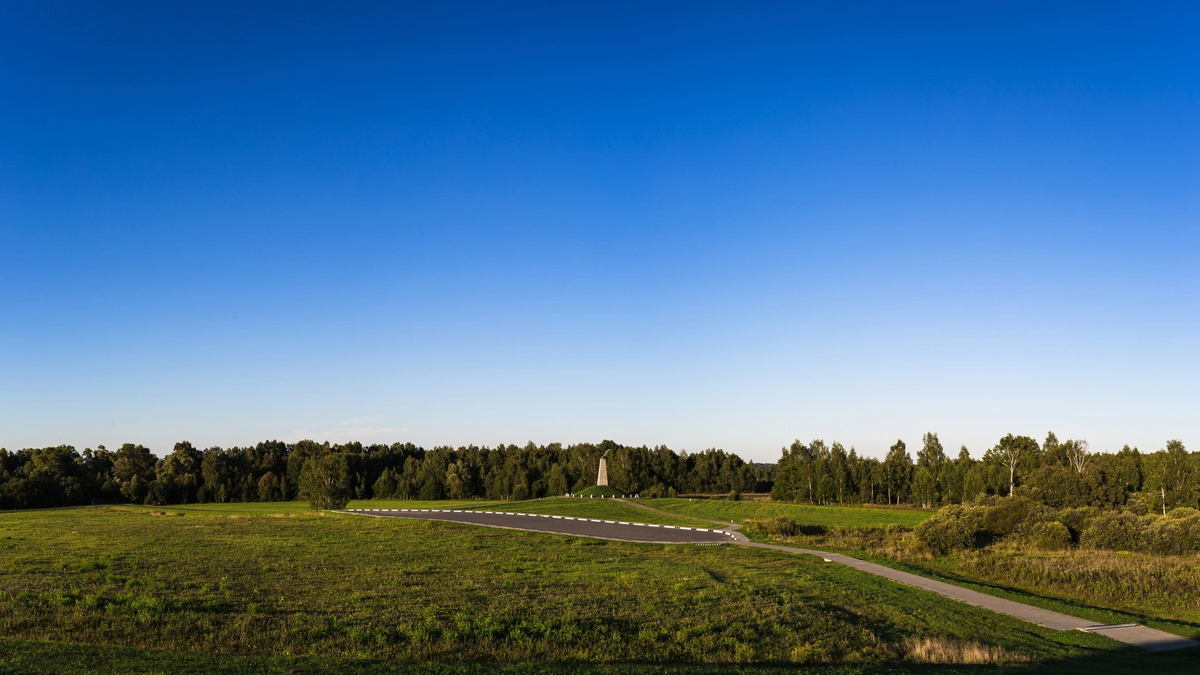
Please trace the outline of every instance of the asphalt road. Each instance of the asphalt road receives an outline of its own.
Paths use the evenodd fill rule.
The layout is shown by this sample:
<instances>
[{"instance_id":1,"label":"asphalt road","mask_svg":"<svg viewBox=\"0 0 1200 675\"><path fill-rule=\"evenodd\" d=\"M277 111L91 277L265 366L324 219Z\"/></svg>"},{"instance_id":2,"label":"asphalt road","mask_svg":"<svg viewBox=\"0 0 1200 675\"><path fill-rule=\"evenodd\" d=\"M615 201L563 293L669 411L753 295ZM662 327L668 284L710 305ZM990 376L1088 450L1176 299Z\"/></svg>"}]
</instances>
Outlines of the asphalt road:
<instances>
[{"instance_id":1,"label":"asphalt road","mask_svg":"<svg viewBox=\"0 0 1200 675\"><path fill-rule=\"evenodd\" d=\"M642 543L709 544L733 543L733 539L727 531L709 529L647 524L536 514L478 511L437 510L349 509L349 513L379 517L437 520L492 527Z\"/></svg>"},{"instance_id":2,"label":"asphalt road","mask_svg":"<svg viewBox=\"0 0 1200 675\"><path fill-rule=\"evenodd\" d=\"M447 521L481 526L642 543L701 544L731 543L783 552L818 556L829 562L842 564L956 600L1057 630L1078 630L1096 633L1150 651L1161 651L1197 646L1194 641L1136 624L1097 625L1087 620L1016 602L843 555L826 552L753 542L732 529L694 528L536 514L460 510L348 509L350 513L367 516ZM657 510L635 504L648 510Z\"/></svg>"}]
</instances>

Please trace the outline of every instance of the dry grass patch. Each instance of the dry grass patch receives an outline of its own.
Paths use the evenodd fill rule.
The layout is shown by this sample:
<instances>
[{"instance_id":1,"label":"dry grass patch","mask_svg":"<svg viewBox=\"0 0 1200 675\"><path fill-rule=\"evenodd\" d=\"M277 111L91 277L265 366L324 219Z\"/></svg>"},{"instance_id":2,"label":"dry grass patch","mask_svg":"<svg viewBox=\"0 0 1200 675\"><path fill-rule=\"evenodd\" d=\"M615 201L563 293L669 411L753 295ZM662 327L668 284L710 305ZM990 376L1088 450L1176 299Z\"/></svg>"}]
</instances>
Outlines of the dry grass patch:
<instances>
[{"instance_id":1,"label":"dry grass patch","mask_svg":"<svg viewBox=\"0 0 1200 675\"><path fill-rule=\"evenodd\" d=\"M965 665L1000 664L1022 663L1030 661L1027 656L996 646L969 641L935 637L927 637L918 639L910 639L905 645L905 660L921 663Z\"/></svg>"}]
</instances>

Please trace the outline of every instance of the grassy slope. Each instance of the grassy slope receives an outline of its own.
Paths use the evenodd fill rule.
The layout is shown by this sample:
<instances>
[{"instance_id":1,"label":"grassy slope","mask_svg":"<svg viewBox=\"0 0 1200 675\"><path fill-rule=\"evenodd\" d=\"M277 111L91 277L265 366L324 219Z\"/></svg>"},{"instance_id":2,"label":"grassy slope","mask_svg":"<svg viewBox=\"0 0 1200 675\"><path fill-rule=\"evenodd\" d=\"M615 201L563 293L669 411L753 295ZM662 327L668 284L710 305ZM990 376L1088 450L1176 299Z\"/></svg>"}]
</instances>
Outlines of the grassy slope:
<instances>
[{"instance_id":1,"label":"grassy slope","mask_svg":"<svg viewBox=\"0 0 1200 675\"><path fill-rule=\"evenodd\" d=\"M474 510L504 511L571 516L619 521L700 527L720 527L708 523L684 517L675 517L658 514L610 499L549 498L522 502L512 502L501 505L479 507Z\"/></svg>"},{"instance_id":2,"label":"grassy slope","mask_svg":"<svg viewBox=\"0 0 1200 675\"><path fill-rule=\"evenodd\" d=\"M1192 577L1191 582L1172 602L1161 596L1170 594L1162 579L1154 577L1152 570L1132 564L1125 569L1124 587L1117 575L1122 570L1106 570L1090 558L1091 551L1067 553L1061 557L1078 556L1066 581L1048 576L1031 579L1009 569L997 572L991 564L989 573L980 573L978 564L964 564L963 556L902 561L854 552L858 555L890 566L952 583L985 593L1091 620L1099 624L1137 623L1200 641L1200 623L1197 619L1200 596L1195 591L1198 571L1193 560L1179 561L1183 572ZM971 557L986 560L997 556L1021 567L1042 558L1044 554L1014 554L985 552Z\"/></svg>"},{"instance_id":3,"label":"grassy slope","mask_svg":"<svg viewBox=\"0 0 1200 675\"><path fill-rule=\"evenodd\" d=\"M611 486L605 486L593 485L575 494L585 497L593 497L597 498L604 497L626 497L625 493Z\"/></svg>"},{"instance_id":4,"label":"grassy slope","mask_svg":"<svg viewBox=\"0 0 1200 675\"><path fill-rule=\"evenodd\" d=\"M81 648L15 642L22 640L83 643L182 652L318 658L363 658L561 663L581 661L690 662L872 660L890 657L907 638L929 635L978 640L1040 659L1083 658L1115 646L1099 636L1049 631L810 558L742 548L624 544L431 522L274 512L254 505L199 511L114 507L0 513L0 638L0 664L75 658ZM196 672L208 671L202 654L194 656ZM286 661L254 661L268 669Z\"/></svg>"},{"instance_id":5,"label":"grassy slope","mask_svg":"<svg viewBox=\"0 0 1200 675\"><path fill-rule=\"evenodd\" d=\"M374 499L370 500L353 500L349 503L347 508L398 508L421 509L469 508L494 505L513 505L521 502L501 502L485 500L440 500L434 501L412 500L395 500ZM297 504L300 510L308 510L307 502L289 502L293 504Z\"/></svg>"},{"instance_id":6,"label":"grassy slope","mask_svg":"<svg viewBox=\"0 0 1200 675\"><path fill-rule=\"evenodd\" d=\"M1200 556L1158 558L1146 555L1087 551L1048 553L989 551L984 553L929 559L914 558L902 561L852 548L824 545L804 536L796 546L842 552L1009 599L1093 620L1102 624L1137 623L1200 640ZM895 521L910 527L931 515L930 511L702 500L660 499L641 501L664 510L701 517L722 518L739 522L786 513L802 524L832 526L881 526ZM748 533L753 539L767 541L767 537Z\"/></svg>"},{"instance_id":7,"label":"grassy slope","mask_svg":"<svg viewBox=\"0 0 1200 675\"><path fill-rule=\"evenodd\" d=\"M926 572L988 584L1000 583L1025 591L1076 603L1090 603L1133 615L1161 618L1190 624L1195 634L1200 634L1200 556L1158 556L1146 554L1077 549L1063 552L1045 552L1001 550L953 555L930 560L916 560L912 564Z\"/></svg>"},{"instance_id":8,"label":"grassy slope","mask_svg":"<svg viewBox=\"0 0 1200 675\"><path fill-rule=\"evenodd\" d=\"M644 499L639 501L651 507L674 513L701 518L741 523L748 519L767 518L780 515L788 515L803 525L862 527L880 527L895 523L909 527L913 527L931 516L933 511L877 507L822 506L783 503L690 499Z\"/></svg>"}]
</instances>

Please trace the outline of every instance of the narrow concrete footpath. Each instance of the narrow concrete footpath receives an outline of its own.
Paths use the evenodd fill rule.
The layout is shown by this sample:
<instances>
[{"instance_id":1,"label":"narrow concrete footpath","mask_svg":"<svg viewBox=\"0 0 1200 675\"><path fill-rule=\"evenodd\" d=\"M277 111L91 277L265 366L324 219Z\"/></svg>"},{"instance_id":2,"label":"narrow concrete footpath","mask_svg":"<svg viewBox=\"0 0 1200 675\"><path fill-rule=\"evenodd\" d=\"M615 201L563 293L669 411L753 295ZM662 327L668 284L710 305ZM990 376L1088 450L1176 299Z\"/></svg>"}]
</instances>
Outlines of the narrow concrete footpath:
<instances>
[{"instance_id":1,"label":"narrow concrete footpath","mask_svg":"<svg viewBox=\"0 0 1200 675\"><path fill-rule=\"evenodd\" d=\"M745 541L737 541L740 545L815 556L904 584L939 594L945 597L1010 616L1056 630L1078 630L1095 633L1121 642L1151 651L1163 651L1198 646L1196 641L1136 624L1125 624L1105 626L1080 618L1012 601L840 554Z\"/></svg>"},{"instance_id":2,"label":"narrow concrete footpath","mask_svg":"<svg viewBox=\"0 0 1200 675\"><path fill-rule=\"evenodd\" d=\"M816 556L828 562L835 562L907 585L938 594L948 598L1010 616L1056 630L1078 630L1095 633L1124 643L1151 651L1162 651L1193 647L1200 644L1192 640L1137 624L1099 625L1087 620L982 593L951 584L840 554L749 541L743 534L732 532L738 525L725 525L733 542L743 546ZM632 502L620 501L652 512L680 517L674 514ZM695 518L704 522L717 523L721 521Z\"/></svg>"}]
</instances>

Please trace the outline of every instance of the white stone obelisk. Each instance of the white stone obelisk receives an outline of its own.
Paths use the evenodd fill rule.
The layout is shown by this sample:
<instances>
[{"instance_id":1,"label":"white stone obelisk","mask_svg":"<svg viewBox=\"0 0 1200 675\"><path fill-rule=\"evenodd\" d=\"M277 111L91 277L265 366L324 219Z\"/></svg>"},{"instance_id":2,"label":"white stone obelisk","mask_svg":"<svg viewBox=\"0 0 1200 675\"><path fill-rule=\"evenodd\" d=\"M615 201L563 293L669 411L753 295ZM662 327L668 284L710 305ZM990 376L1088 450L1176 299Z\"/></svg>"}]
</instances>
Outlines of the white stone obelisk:
<instances>
[{"instance_id":1,"label":"white stone obelisk","mask_svg":"<svg viewBox=\"0 0 1200 675\"><path fill-rule=\"evenodd\" d=\"M602 456L599 463L597 482L597 486L607 486L608 482L606 462L606 458Z\"/></svg>"}]
</instances>

